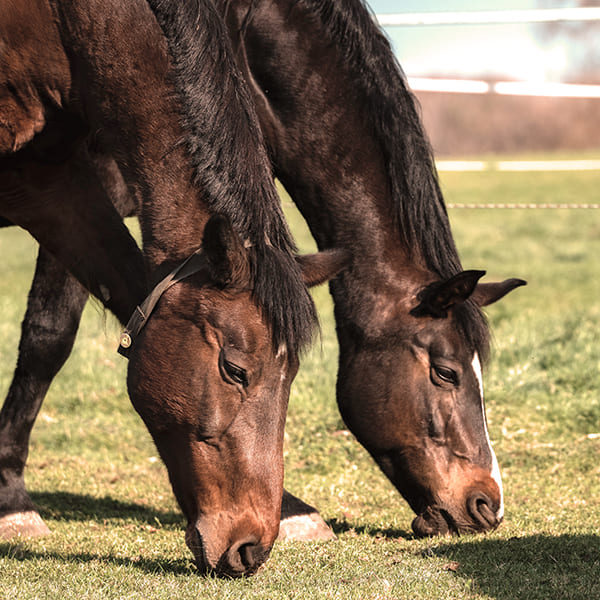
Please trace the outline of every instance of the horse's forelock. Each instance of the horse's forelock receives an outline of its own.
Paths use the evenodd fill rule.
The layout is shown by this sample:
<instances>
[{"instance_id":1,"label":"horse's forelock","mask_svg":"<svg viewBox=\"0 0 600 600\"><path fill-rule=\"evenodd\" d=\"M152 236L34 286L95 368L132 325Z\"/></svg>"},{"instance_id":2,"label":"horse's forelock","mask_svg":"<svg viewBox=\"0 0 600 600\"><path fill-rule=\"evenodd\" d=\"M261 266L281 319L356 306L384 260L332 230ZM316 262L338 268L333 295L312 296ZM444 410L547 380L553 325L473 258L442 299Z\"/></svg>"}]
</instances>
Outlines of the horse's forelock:
<instances>
[{"instance_id":1,"label":"horse's forelock","mask_svg":"<svg viewBox=\"0 0 600 600\"><path fill-rule=\"evenodd\" d=\"M454 318L457 326L464 338L467 344L479 357L482 365L485 365L489 358L490 350L490 333L488 323L486 318L480 307L473 300L469 300L454 309Z\"/></svg>"},{"instance_id":2,"label":"horse's forelock","mask_svg":"<svg viewBox=\"0 0 600 600\"><path fill-rule=\"evenodd\" d=\"M304 283L300 267L291 255L269 245L252 248L253 292L255 300L262 309L265 317L271 325L274 348L278 348L281 344L285 344L290 352L299 353L311 342L317 317L315 306Z\"/></svg>"}]
</instances>

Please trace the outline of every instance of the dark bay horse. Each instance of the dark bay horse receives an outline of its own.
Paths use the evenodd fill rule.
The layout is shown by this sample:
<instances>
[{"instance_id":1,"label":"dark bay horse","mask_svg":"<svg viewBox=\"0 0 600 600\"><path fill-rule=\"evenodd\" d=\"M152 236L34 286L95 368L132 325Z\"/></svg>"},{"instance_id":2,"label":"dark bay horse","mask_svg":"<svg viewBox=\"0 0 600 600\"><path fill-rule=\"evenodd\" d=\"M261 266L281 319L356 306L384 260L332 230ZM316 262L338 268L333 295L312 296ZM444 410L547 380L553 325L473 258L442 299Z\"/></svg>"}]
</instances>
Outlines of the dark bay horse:
<instances>
[{"instance_id":1,"label":"dark bay horse","mask_svg":"<svg viewBox=\"0 0 600 600\"><path fill-rule=\"evenodd\" d=\"M481 385L480 363L487 354L488 328L479 307L491 303L524 281L509 280L500 284L478 284L482 271L463 272L452 237L430 150L411 95L388 44L362 1L229 0L217 3L230 28L240 66L250 84L278 177L282 180L303 213L321 249L341 244L353 250L352 268L331 285L340 346L338 401L342 415L351 429L418 514L413 526L418 534L489 530L502 519L502 490L498 466L488 438ZM65 295L81 298L73 302L72 318L62 321L55 310L54 342L68 353L75 333L75 326L86 294L67 282ZM42 317L33 285L20 353L33 352L29 333ZM38 265L37 284L48 295L52 275ZM64 298L54 286L52 296L57 306L64 306ZM17 370L9 396L22 377ZM36 388L40 399L45 390Z\"/></svg>"},{"instance_id":2,"label":"dark bay horse","mask_svg":"<svg viewBox=\"0 0 600 600\"><path fill-rule=\"evenodd\" d=\"M525 281L512 279L499 283L478 283L484 271L463 271L453 239L430 148L414 100L389 44L363 0L215 0L230 29L238 62L251 88L277 177L281 180L305 218L320 248L344 247L352 251L352 266L331 284L340 351L337 390L338 406L347 425L418 515L412 525L418 535L483 531L496 527L503 517L503 495L499 467L488 436L483 397L481 366L488 354L488 327L480 308L494 302Z\"/></svg>"},{"instance_id":3,"label":"dark bay horse","mask_svg":"<svg viewBox=\"0 0 600 600\"><path fill-rule=\"evenodd\" d=\"M344 262L335 252L295 261L294 246L282 216L254 108L234 61L222 21L209 0L160 1L28 0L0 6L0 215L31 232L45 250L38 268L56 275L59 288L66 280L66 267L124 323L152 286L190 255L184 279L164 292L152 315L129 348L128 390L133 404L147 426L166 465L174 493L188 521L186 539L200 569L230 575L251 574L266 559L278 531L283 479L282 441L289 386L297 368L299 350L309 341L316 317L305 283L323 281ZM41 403L21 405L32 379L45 389L55 373L54 363L71 350L55 340L57 316L49 313L45 297L37 298L41 314L33 329L23 328L27 342L47 348L21 354L19 361L20 386L12 387L0 417L0 513L5 527L21 526L34 510L23 483L30 431ZM143 258L108 198L107 190L124 186L136 201L144 244ZM65 313L69 330L76 329L83 298L81 292ZM44 352L58 354L44 361ZM29 523L34 533L41 523Z\"/></svg>"}]
</instances>

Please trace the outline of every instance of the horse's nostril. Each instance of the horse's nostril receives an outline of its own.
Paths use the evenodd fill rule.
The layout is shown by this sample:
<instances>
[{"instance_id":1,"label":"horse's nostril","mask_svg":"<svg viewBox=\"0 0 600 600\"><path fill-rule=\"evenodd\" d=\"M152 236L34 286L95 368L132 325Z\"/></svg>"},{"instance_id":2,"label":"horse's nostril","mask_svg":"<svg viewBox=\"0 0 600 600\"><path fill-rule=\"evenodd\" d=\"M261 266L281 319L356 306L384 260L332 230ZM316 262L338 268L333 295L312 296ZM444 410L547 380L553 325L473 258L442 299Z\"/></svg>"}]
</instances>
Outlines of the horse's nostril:
<instances>
[{"instance_id":1,"label":"horse's nostril","mask_svg":"<svg viewBox=\"0 0 600 600\"><path fill-rule=\"evenodd\" d=\"M255 538L250 538L233 544L222 557L217 566L217 573L232 577L237 577L254 573L262 564L268 556L270 549L260 545Z\"/></svg>"},{"instance_id":2,"label":"horse's nostril","mask_svg":"<svg viewBox=\"0 0 600 600\"><path fill-rule=\"evenodd\" d=\"M497 527L500 522L496 512L493 508L493 502L488 496L482 493L478 493L468 498L467 503L468 512L471 517L479 526L482 530L488 530Z\"/></svg>"}]
</instances>

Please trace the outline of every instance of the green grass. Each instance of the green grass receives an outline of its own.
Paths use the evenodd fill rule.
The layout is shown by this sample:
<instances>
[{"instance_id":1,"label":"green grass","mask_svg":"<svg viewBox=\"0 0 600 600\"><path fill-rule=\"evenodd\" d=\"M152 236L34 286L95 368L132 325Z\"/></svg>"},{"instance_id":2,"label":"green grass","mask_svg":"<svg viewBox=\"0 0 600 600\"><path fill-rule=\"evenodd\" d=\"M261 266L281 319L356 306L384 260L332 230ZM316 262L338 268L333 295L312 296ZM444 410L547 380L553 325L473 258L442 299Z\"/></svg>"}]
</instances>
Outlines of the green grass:
<instances>
[{"instance_id":1,"label":"green grass","mask_svg":"<svg viewBox=\"0 0 600 600\"><path fill-rule=\"evenodd\" d=\"M336 410L334 391L337 354L330 300L325 286L314 291L322 322L322 337L304 360L292 390L285 444L286 487L320 508L338 535L338 541L312 544L278 543L265 567L255 577L237 582L197 576L183 538L183 520L174 501L164 469L144 427L128 402L124 385L125 361L115 353L118 327L94 305L87 307L73 356L54 383L35 426L27 475L28 488L52 532L47 538L0 543L0 598L122 599L179 598L502 599L592 598L600 596L600 438L600 379L600 214L595 211L451 210L450 217L465 268L486 268L488 280L517 276L530 282L487 311L494 334L494 353L484 378L490 430L504 478L506 507L505 523L490 535L414 540L410 531L411 511L344 427ZM598 202L600 173L485 173L441 174L447 202ZM0 280L0 394L6 390L12 373L21 318L36 251L24 232L2 231L3 276ZM301 246L307 251L313 247L286 199L285 205Z\"/></svg>"}]
</instances>

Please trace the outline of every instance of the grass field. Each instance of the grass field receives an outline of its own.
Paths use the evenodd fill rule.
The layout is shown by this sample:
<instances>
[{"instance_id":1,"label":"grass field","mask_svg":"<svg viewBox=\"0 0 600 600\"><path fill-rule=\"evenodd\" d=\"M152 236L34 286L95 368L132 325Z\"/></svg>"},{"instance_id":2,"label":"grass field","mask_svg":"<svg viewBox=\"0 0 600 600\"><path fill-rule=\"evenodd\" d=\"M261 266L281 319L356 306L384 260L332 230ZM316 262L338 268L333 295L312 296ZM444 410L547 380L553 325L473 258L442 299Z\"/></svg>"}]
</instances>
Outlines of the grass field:
<instances>
[{"instance_id":1,"label":"grass field","mask_svg":"<svg viewBox=\"0 0 600 600\"><path fill-rule=\"evenodd\" d=\"M118 328L97 306L88 305L73 356L53 385L34 430L27 479L30 492L53 533L47 538L0 543L0 598L27 599L281 598L398 599L567 599L600 597L600 213L588 210L453 210L450 216L465 268L487 268L488 280L517 276L530 283L488 310L494 337L494 355L484 378L490 431L504 477L506 512L504 525L490 535L414 540L410 528L413 513L344 428L335 405L336 346L330 300L325 286L314 292L322 320L322 338L304 360L291 395L285 449L287 488L318 507L339 536L337 542L277 544L266 566L253 579L225 581L197 576L184 542L183 522L149 436L127 400L124 383L125 363L115 352ZM489 173L443 173L442 180L447 202L599 202L600 173ZM26 234L16 230L1 232L2 274L0 281L0 393L4 395L12 373L19 330L36 251ZM312 246L288 200L284 201L299 242L305 251Z\"/></svg>"}]
</instances>

